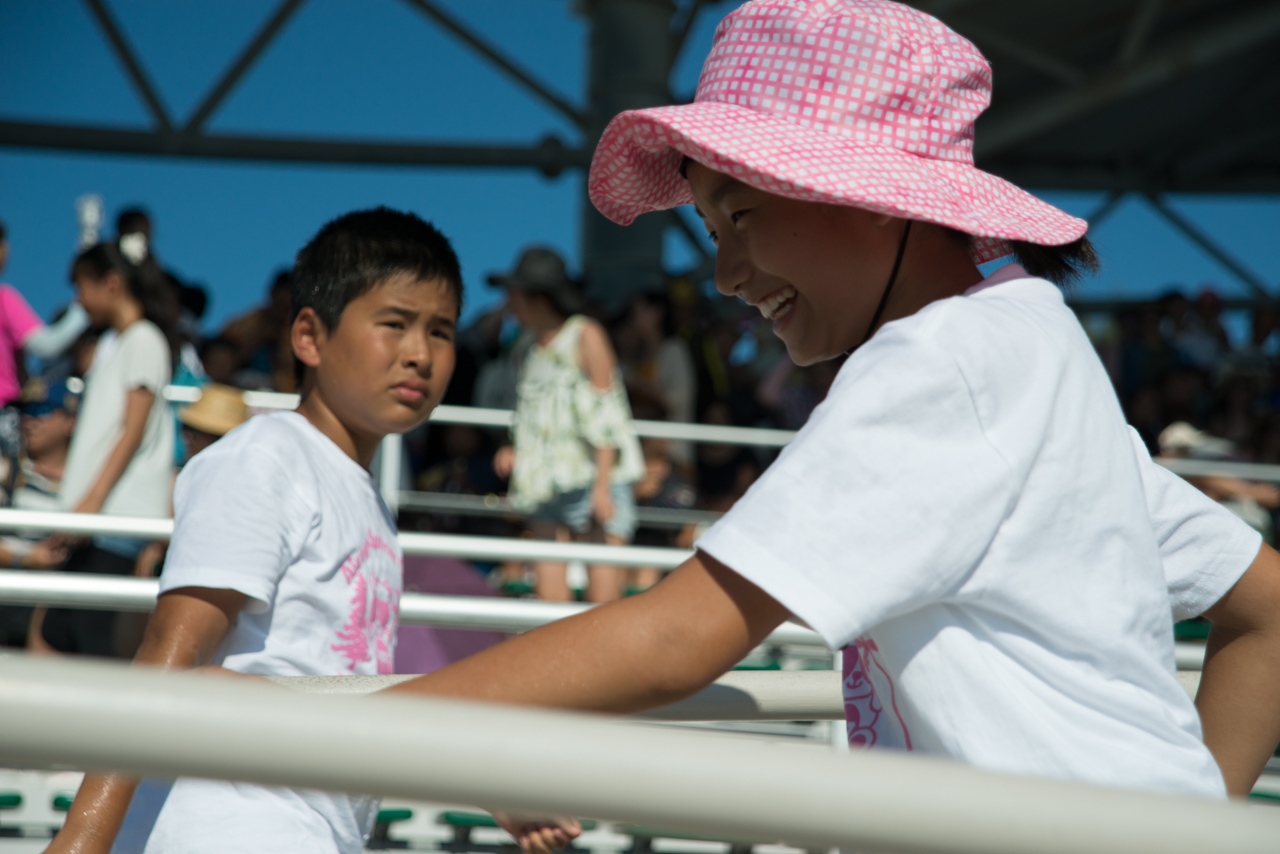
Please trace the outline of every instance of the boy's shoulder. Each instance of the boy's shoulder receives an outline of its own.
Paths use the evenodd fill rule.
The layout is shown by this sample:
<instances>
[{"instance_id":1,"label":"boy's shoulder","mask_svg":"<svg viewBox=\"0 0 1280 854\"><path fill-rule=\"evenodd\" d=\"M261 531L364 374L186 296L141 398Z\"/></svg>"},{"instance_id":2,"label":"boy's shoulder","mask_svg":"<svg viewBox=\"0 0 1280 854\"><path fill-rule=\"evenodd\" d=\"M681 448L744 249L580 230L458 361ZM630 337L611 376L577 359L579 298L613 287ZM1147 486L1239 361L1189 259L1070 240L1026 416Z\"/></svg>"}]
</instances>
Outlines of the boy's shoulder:
<instances>
[{"instance_id":1,"label":"boy's shoulder","mask_svg":"<svg viewBox=\"0 0 1280 854\"><path fill-rule=\"evenodd\" d=\"M303 417L293 412L276 412L256 415L233 429L195 457L187 467L197 470L212 467L222 468L261 465L262 458L267 458L287 471L303 476L311 469L317 452L315 437L308 434L315 431Z\"/></svg>"}]
</instances>

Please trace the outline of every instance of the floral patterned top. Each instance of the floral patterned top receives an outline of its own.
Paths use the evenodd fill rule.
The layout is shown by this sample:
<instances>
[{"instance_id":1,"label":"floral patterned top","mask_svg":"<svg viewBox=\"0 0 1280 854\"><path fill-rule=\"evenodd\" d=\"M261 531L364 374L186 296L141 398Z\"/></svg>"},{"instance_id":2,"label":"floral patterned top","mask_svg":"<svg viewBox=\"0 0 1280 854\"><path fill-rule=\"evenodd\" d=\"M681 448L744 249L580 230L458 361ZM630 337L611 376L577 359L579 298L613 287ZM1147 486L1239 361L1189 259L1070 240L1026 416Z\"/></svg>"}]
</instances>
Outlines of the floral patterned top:
<instances>
[{"instance_id":1,"label":"floral patterned top","mask_svg":"<svg viewBox=\"0 0 1280 854\"><path fill-rule=\"evenodd\" d=\"M547 345L534 345L526 356L519 378L514 425L515 464L511 482L512 506L528 511L558 494L590 486L596 478L595 448L617 448L618 456L611 474L611 483L632 483L644 476L644 461L632 424L630 407L617 370L609 388L601 391L594 386L579 364L579 342L587 317L574 314Z\"/></svg>"}]
</instances>

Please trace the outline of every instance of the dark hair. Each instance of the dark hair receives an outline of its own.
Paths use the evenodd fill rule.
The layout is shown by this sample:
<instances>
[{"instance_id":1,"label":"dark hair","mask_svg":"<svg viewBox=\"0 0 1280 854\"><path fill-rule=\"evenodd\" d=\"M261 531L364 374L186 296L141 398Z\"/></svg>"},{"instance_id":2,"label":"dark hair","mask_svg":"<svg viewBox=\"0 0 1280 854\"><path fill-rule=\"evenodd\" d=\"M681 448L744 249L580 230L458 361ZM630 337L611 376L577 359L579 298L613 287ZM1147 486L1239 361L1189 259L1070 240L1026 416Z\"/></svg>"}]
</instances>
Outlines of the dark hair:
<instances>
[{"instance_id":1,"label":"dark hair","mask_svg":"<svg viewBox=\"0 0 1280 854\"><path fill-rule=\"evenodd\" d=\"M221 349L228 349L235 353L239 354L239 349L235 343L229 339L224 337L214 337L206 340L200 347L198 353L202 360L206 355L214 350Z\"/></svg>"},{"instance_id":2,"label":"dark hair","mask_svg":"<svg viewBox=\"0 0 1280 854\"><path fill-rule=\"evenodd\" d=\"M179 354L179 343L175 326L177 294L168 277L148 252L136 265L121 252L118 240L96 244L82 251L73 262L69 276L72 282L82 275L99 281L111 272L117 272L124 281L131 296L141 305L144 318L156 325L169 343L171 363L175 364Z\"/></svg>"},{"instance_id":3,"label":"dark hair","mask_svg":"<svg viewBox=\"0 0 1280 854\"><path fill-rule=\"evenodd\" d=\"M398 274L409 273L423 280L441 279L461 312L462 284L459 262L448 240L437 229L414 214L380 208L349 213L326 224L297 255L291 278L291 302L292 320L305 307L311 307L328 329L335 329L347 305L377 285Z\"/></svg>"},{"instance_id":4,"label":"dark hair","mask_svg":"<svg viewBox=\"0 0 1280 854\"><path fill-rule=\"evenodd\" d=\"M149 213L142 207L135 206L121 210L117 217L117 235L120 236L128 234L149 231L151 224Z\"/></svg>"},{"instance_id":5,"label":"dark hair","mask_svg":"<svg viewBox=\"0 0 1280 854\"><path fill-rule=\"evenodd\" d=\"M6 227L3 221L0 221L0 242L4 242L7 238L7 234Z\"/></svg>"},{"instance_id":6,"label":"dark hair","mask_svg":"<svg viewBox=\"0 0 1280 854\"><path fill-rule=\"evenodd\" d=\"M1018 262L1030 275L1048 280L1062 287L1069 287L1077 283L1082 276L1096 274L1100 269L1100 262L1096 250L1087 236L1083 236L1072 242L1064 245L1049 246L1011 240L1008 244Z\"/></svg>"}]
</instances>

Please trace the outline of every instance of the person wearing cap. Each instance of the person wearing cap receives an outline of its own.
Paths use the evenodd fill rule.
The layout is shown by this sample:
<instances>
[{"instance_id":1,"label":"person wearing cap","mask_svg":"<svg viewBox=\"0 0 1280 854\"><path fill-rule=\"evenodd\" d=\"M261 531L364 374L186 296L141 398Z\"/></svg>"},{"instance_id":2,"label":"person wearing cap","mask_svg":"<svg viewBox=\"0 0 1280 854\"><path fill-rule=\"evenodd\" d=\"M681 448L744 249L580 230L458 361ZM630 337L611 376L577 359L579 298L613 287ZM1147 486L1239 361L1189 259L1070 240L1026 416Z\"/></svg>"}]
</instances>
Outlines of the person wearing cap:
<instances>
[{"instance_id":1,"label":"person wearing cap","mask_svg":"<svg viewBox=\"0 0 1280 854\"><path fill-rule=\"evenodd\" d=\"M188 460L248 419L248 411L241 391L225 385L210 383L202 387L200 398L194 403L178 410L177 417L182 426L182 434Z\"/></svg>"},{"instance_id":2,"label":"person wearing cap","mask_svg":"<svg viewBox=\"0 0 1280 854\"><path fill-rule=\"evenodd\" d=\"M23 451L15 456L0 456L0 505L22 510L58 511L57 495L78 410L83 384L76 377L64 382L49 382L33 377L24 384L19 401ZM36 532L17 532L0 537L0 566L17 569L55 569L67 560L67 552L59 537L48 537ZM0 605L0 645L40 648L39 624L43 617L43 609Z\"/></svg>"},{"instance_id":3,"label":"person wearing cap","mask_svg":"<svg viewBox=\"0 0 1280 854\"><path fill-rule=\"evenodd\" d=\"M511 445L499 449L493 465L500 477L509 477L512 506L527 513L534 536L555 540L558 530L566 528L575 539L601 539L616 546L630 542L636 527L635 499L630 486L644 475L644 464L613 348L600 324L580 313L582 301L560 255L542 246L525 250L511 274L489 276L490 283L507 289L509 310L534 339L520 367ZM622 571L619 567L596 565L588 568L587 600L598 603L618 599L622 591ZM564 563L535 562L538 597L550 600L572 599Z\"/></svg>"},{"instance_id":4,"label":"person wearing cap","mask_svg":"<svg viewBox=\"0 0 1280 854\"><path fill-rule=\"evenodd\" d=\"M645 593L533 631L393 690L627 714L690 696L739 661L785 619L802 620L843 656L843 688L850 745L930 753L991 771L1209 798L1248 792L1280 735L1280 558L1249 527L1153 462L1124 418L1104 368L1057 286L1097 267L1085 224L973 165L974 122L991 100L991 66L972 44L926 13L888 0L755 0L730 13L719 26L692 104L623 112L612 120L595 149L588 185L593 203L614 222L692 202L717 245L715 286L759 309L799 366L849 354L824 401L756 484L696 543L696 554ZM1203 612L1215 622L1196 710L1176 679L1172 622ZM573 823L505 821L527 850L544 852L573 836ZM985 276L976 265L1011 255L1013 262Z\"/></svg>"}]
</instances>

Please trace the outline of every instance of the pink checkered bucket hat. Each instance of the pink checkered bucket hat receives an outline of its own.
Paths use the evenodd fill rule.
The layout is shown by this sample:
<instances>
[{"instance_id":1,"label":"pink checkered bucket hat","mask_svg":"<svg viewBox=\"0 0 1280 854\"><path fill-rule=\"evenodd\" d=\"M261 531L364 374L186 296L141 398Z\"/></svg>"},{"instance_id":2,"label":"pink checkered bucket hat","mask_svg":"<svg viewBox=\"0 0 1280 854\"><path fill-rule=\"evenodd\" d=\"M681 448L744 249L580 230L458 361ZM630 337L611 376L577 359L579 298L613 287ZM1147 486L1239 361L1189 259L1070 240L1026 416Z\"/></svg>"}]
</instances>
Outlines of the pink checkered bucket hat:
<instances>
[{"instance_id":1,"label":"pink checkered bucket hat","mask_svg":"<svg viewBox=\"0 0 1280 854\"><path fill-rule=\"evenodd\" d=\"M974 121L990 102L992 72L988 63L973 44L930 15L889 0L753 0L730 14L719 25L692 104L630 111L619 114L606 129L593 157L588 184L591 200L606 217L625 226L641 214L694 202L679 167L685 156L764 191L801 200L849 205L885 214L936 223L973 235L972 252L978 264L1009 254L1007 239L1054 246L1069 243L1084 235L1088 224L973 166Z\"/></svg>"}]
</instances>

